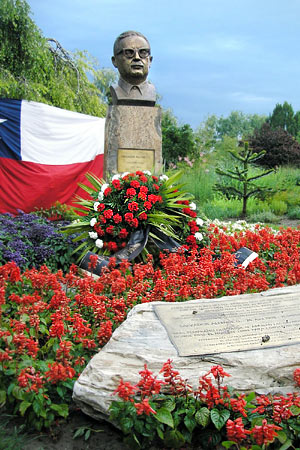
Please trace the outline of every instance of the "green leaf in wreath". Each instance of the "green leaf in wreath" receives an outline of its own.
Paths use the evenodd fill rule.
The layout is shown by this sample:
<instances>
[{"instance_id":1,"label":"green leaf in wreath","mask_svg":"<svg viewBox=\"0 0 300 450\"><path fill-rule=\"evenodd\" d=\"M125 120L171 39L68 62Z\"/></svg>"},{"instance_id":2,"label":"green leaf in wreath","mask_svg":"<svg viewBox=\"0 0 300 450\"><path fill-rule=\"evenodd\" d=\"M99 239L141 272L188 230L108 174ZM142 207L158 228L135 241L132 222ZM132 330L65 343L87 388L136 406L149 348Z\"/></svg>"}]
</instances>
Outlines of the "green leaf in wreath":
<instances>
[{"instance_id":1,"label":"green leaf in wreath","mask_svg":"<svg viewBox=\"0 0 300 450\"><path fill-rule=\"evenodd\" d=\"M160 422L165 424L171 427L172 428L174 428L174 421L172 415L169 410L164 407L163 407L158 410L157 411L154 417Z\"/></svg>"},{"instance_id":2,"label":"green leaf in wreath","mask_svg":"<svg viewBox=\"0 0 300 450\"><path fill-rule=\"evenodd\" d=\"M198 411L196 412L195 417L196 422L204 427L204 428L209 424L210 420L210 411L208 408L204 407L203 407Z\"/></svg>"},{"instance_id":3,"label":"green leaf in wreath","mask_svg":"<svg viewBox=\"0 0 300 450\"><path fill-rule=\"evenodd\" d=\"M223 410L218 410L217 408L213 408L210 413L210 416L213 423L218 431L220 431L222 427L223 427L230 416L230 411L225 409Z\"/></svg>"}]
</instances>

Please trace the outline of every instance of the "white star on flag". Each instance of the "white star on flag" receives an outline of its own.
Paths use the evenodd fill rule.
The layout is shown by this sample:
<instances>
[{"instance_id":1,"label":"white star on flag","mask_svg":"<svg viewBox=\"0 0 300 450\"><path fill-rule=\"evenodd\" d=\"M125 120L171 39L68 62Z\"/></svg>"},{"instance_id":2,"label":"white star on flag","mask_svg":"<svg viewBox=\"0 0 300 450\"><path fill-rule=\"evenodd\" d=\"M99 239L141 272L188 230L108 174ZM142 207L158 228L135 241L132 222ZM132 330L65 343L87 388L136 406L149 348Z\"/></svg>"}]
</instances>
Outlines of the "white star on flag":
<instances>
[{"instance_id":1,"label":"white star on flag","mask_svg":"<svg viewBox=\"0 0 300 450\"><path fill-rule=\"evenodd\" d=\"M8 120L6 119L1 119L0 117L0 124L6 121Z\"/></svg>"}]
</instances>

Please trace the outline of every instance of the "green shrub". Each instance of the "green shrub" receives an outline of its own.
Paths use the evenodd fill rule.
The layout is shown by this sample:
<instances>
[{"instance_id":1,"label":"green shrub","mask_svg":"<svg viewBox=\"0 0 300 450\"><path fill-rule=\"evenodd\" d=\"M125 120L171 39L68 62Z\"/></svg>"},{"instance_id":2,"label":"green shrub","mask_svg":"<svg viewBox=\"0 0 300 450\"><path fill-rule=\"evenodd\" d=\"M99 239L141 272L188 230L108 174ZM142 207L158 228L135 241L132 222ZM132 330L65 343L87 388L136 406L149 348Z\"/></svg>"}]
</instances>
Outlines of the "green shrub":
<instances>
[{"instance_id":1,"label":"green shrub","mask_svg":"<svg viewBox=\"0 0 300 450\"><path fill-rule=\"evenodd\" d=\"M274 199L271 200L270 205L271 210L274 214L279 216L282 215L286 214L288 207L287 203L282 200L278 200L274 198Z\"/></svg>"},{"instance_id":2,"label":"green shrub","mask_svg":"<svg viewBox=\"0 0 300 450\"><path fill-rule=\"evenodd\" d=\"M300 206L298 206L293 208L289 210L288 209L287 215L289 219L296 219L294 220L299 219L300 221Z\"/></svg>"},{"instance_id":3,"label":"green shrub","mask_svg":"<svg viewBox=\"0 0 300 450\"><path fill-rule=\"evenodd\" d=\"M279 217L275 215L272 211L260 211L262 212L252 213L254 214L250 215L249 220L251 222L258 223L256 222L265 223L278 223L280 219L279 218Z\"/></svg>"}]
</instances>

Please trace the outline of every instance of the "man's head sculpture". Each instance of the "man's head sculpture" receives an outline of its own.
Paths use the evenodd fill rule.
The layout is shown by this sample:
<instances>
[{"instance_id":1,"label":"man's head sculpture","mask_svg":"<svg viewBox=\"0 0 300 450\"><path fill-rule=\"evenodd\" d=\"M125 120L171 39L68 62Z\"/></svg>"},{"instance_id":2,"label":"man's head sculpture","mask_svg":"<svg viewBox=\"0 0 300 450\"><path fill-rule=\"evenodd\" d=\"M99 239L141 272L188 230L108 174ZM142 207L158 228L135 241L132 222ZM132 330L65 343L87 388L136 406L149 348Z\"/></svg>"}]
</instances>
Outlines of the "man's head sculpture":
<instances>
[{"instance_id":1,"label":"man's head sculpture","mask_svg":"<svg viewBox=\"0 0 300 450\"><path fill-rule=\"evenodd\" d=\"M155 88L152 84L146 81L152 60L150 44L146 37L140 33L135 31L126 31L118 36L114 44L112 62L114 66L118 69L120 76L118 85L111 86L112 100L113 104L120 104L154 106L156 98Z\"/></svg>"}]
</instances>

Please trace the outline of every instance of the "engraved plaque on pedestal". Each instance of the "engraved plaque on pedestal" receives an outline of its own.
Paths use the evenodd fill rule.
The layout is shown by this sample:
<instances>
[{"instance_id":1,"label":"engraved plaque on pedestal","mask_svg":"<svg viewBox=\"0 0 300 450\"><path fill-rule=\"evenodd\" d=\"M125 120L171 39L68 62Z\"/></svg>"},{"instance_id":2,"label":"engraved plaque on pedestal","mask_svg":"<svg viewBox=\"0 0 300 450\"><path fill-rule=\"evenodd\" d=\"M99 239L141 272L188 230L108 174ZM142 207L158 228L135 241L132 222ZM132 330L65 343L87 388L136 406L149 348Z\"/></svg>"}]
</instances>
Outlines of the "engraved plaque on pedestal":
<instances>
[{"instance_id":1,"label":"engraved plaque on pedestal","mask_svg":"<svg viewBox=\"0 0 300 450\"><path fill-rule=\"evenodd\" d=\"M122 172L133 172L137 170L147 170L156 172L160 171L162 164L161 112L161 108L157 107L118 105L113 105L109 107L106 119L105 136L104 167L104 177Z\"/></svg>"}]
</instances>

